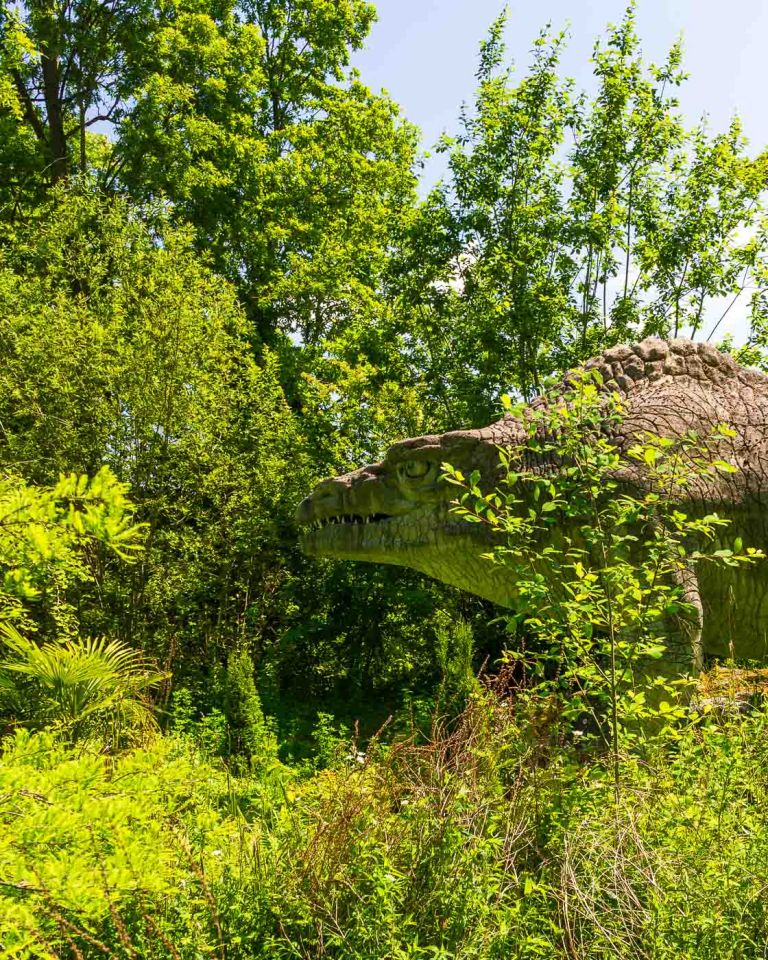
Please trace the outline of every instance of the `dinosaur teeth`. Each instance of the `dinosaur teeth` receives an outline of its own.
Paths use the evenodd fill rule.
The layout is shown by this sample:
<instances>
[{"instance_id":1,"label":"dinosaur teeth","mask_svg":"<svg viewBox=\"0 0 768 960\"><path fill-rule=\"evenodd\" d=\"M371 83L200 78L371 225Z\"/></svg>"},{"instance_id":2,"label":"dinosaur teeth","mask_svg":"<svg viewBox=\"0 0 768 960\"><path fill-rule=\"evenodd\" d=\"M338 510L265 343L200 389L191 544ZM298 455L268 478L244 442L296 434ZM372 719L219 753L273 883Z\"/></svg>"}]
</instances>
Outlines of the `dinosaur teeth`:
<instances>
[{"instance_id":1,"label":"dinosaur teeth","mask_svg":"<svg viewBox=\"0 0 768 960\"><path fill-rule=\"evenodd\" d=\"M390 519L390 515L378 513L369 515L347 514L339 515L322 518L311 522L311 528L317 530L322 529L331 524L348 525L363 525L374 524L381 521Z\"/></svg>"}]
</instances>

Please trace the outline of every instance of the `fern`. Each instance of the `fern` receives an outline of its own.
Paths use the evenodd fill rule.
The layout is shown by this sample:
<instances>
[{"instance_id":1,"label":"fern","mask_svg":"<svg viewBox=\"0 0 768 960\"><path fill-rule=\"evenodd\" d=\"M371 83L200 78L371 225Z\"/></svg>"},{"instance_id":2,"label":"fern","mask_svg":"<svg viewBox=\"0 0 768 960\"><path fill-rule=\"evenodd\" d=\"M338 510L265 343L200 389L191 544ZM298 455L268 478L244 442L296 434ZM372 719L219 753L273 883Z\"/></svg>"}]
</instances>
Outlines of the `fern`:
<instances>
[{"instance_id":1,"label":"fern","mask_svg":"<svg viewBox=\"0 0 768 960\"><path fill-rule=\"evenodd\" d=\"M10 624L0 622L0 633L9 654L0 663L0 699L15 712L18 720L33 728L53 726L71 741L95 737L114 745L143 738L157 728L147 693L164 678L139 653L118 640L103 638L89 638L46 643L40 646L20 633Z\"/></svg>"}]
</instances>

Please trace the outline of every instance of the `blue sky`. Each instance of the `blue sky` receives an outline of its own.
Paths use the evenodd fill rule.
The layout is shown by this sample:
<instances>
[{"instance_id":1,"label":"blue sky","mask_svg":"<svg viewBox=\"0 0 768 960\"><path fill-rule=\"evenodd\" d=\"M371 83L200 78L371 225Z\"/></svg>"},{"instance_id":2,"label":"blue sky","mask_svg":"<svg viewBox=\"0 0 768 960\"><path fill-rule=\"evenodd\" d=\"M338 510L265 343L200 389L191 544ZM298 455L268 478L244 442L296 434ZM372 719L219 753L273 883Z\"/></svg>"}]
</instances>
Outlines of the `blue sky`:
<instances>
[{"instance_id":1,"label":"blue sky","mask_svg":"<svg viewBox=\"0 0 768 960\"><path fill-rule=\"evenodd\" d=\"M676 38L683 40L685 70L691 77L678 91L682 112L692 126L706 113L711 131L725 130L734 114L739 115L754 154L768 145L768 0L637 0L637 27L646 61L660 62ZM405 116L422 130L422 146L429 150L443 132L456 133L460 103L472 100L479 43L505 5L504 0L377 0L378 17L365 50L354 56L364 82L376 90L386 89L401 106ZM590 57L595 39L604 32L607 23L620 21L625 9L624 0L594 0L580 3L563 0L532 0L508 3L507 53L522 74L526 69L533 39L548 21L556 29L569 27L570 39L562 63L563 74L574 78L579 88L593 90ZM738 344L746 338L746 297L741 297L717 333L732 332ZM427 161L421 189L429 188L444 172L444 157L436 155ZM713 317L720 309L713 304Z\"/></svg>"},{"instance_id":2,"label":"blue sky","mask_svg":"<svg viewBox=\"0 0 768 960\"><path fill-rule=\"evenodd\" d=\"M365 50L356 55L355 62L367 84L377 90L384 87L401 106L406 117L421 128L424 148L431 147L443 131L455 132L460 103L473 97L478 47L490 24L505 6L503 0L377 0L378 17ZM638 0L637 22L646 58L659 62L674 41L682 35L685 55L684 64L691 78L680 90L681 108L691 123L708 113L712 130L725 129L733 113L738 113L755 152L768 143L768 2L762 0ZM509 3L508 52L521 72L526 69L532 40L547 21L558 29L570 24L570 40L563 60L562 71L588 90L591 86L590 55L595 38L604 32L606 23L620 21L626 5L620 0L593 0L589 3L560 0L529 0L525 3ZM432 160L424 176L429 182L441 174L441 160Z\"/></svg>"}]
</instances>

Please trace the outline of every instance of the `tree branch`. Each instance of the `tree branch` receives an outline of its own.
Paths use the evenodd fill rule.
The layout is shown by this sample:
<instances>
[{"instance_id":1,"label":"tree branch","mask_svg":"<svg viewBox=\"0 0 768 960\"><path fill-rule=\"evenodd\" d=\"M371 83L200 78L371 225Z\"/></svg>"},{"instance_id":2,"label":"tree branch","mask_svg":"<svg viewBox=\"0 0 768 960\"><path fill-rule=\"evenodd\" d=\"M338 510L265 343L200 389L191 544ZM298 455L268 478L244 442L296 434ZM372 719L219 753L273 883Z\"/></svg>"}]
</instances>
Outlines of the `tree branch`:
<instances>
[{"instance_id":1,"label":"tree branch","mask_svg":"<svg viewBox=\"0 0 768 960\"><path fill-rule=\"evenodd\" d=\"M36 108L20 74L17 70L12 69L11 72L16 89L24 108L24 113L26 121L32 128L37 138L42 145L47 146L48 140L43 122L37 112Z\"/></svg>"}]
</instances>

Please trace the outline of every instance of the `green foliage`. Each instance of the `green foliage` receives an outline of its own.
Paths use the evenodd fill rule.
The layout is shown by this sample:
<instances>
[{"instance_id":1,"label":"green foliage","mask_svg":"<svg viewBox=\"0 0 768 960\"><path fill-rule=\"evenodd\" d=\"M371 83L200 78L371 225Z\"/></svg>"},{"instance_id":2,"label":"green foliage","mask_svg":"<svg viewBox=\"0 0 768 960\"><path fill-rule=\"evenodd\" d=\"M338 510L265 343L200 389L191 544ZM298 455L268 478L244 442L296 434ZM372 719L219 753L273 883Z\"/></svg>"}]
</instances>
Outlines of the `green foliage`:
<instances>
[{"instance_id":1,"label":"green foliage","mask_svg":"<svg viewBox=\"0 0 768 960\"><path fill-rule=\"evenodd\" d=\"M228 815L228 789L225 775L206 764L177 741L158 740L148 749L136 751L113 762L103 756L70 751L48 734L30 735L20 730L14 739L7 741L0 767L0 852L3 869L0 915L0 944L20 957L61 955L76 956L77 943L86 954L106 940L110 952L128 949L131 937L141 956L154 941L163 956L179 956L166 951L168 929L178 922L177 950L185 956L187 948L207 952L216 939L216 923L208 902L210 886L237 868L240 839L235 819Z\"/></svg>"},{"instance_id":2,"label":"green foliage","mask_svg":"<svg viewBox=\"0 0 768 960\"><path fill-rule=\"evenodd\" d=\"M447 407L451 422L487 423L504 388L530 398L551 375L615 343L650 335L714 334L743 293L758 339L765 324L766 238L763 198L768 170L766 152L749 158L737 119L725 134L710 134L704 126L685 129L674 93L683 81L680 45L674 45L661 67L644 65L635 25L634 6L596 45L593 57L596 93L589 98L557 73L566 35L544 30L535 41L529 72L520 79L505 62L503 36L506 14L495 23L481 51L475 104L462 113L460 135L444 139L439 148L448 155L448 175L413 215L403 241L394 287L402 308L395 322L408 337L406 349L420 374L427 370L428 395L437 408Z\"/></svg>"},{"instance_id":3,"label":"green foliage","mask_svg":"<svg viewBox=\"0 0 768 960\"><path fill-rule=\"evenodd\" d=\"M74 584L99 580L101 572L110 555L132 563L143 548L144 525L134 523L133 508L126 497L127 487L118 481L108 467L104 467L89 481L88 476L64 475L50 488L36 488L13 476L0 477L0 571L3 577L0 587L0 621L13 619L27 629L34 629L36 621L45 625L57 635L71 636L78 626L73 594Z\"/></svg>"},{"instance_id":4,"label":"green foliage","mask_svg":"<svg viewBox=\"0 0 768 960\"><path fill-rule=\"evenodd\" d=\"M196 246L210 256L216 269L233 282L260 339L274 344L276 330L299 333L303 343L315 345L361 318L368 320L377 307L380 278L385 265L392 224L414 199L414 130L399 119L397 107L384 94L374 95L348 67L351 52L360 48L374 18L374 8L364 0L280 2L257 0L238 5L179 4L176 16L167 19L130 68L135 72L134 103L120 124L115 149L121 161L120 180L135 199L166 197L174 203L174 218L194 225Z\"/></svg>"},{"instance_id":5,"label":"green foliage","mask_svg":"<svg viewBox=\"0 0 768 960\"><path fill-rule=\"evenodd\" d=\"M486 421L504 388L527 396L554 372L608 341L686 324L702 327L710 303L754 287L751 361L762 351L765 250L760 194L765 158L750 159L735 125L724 137L684 129L673 96L683 77L677 47L659 69L644 66L631 10L595 49L596 96L583 99L558 75L563 36L541 34L528 75L516 80L507 65L500 19L481 50L476 106L463 112L458 138L440 145L450 158L447 181L418 206L414 194L415 133L386 95L372 93L348 65L370 30L376 12L365 0L225 3L76 2L60 6L42 0L16 8L0 3L0 167L0 462L25 479L50 486L62 472L95 475L106 463L129 488L147 532L147 549L128 574L111 564L67 591L86 634L118 637L160 659L197 698L202 715L225 709L220 667L240 644L250 650L266 710L291 727L297 692L368 705L374 727L403 697L430 703L439 684L434 616L471 622L476 639L485 608L409 573L307 563L296 555L292 509L316 478L376 459L394 438ZM314 702L305 709L304 727L326 706ZM110 136L92 133L102 115Z\"/></svg>"},{"instance_id":6,"label":"green foliage","mask_svg":"<svg viewBox=\"0 0 768 960\"><path fill-rule=\"evenodd\" d=\"M54 728L68 740L95 739L115 748L156 728L145 693L162 678L139 653L114 640L73 638L79 626L72 595L77 584L102 582L104 566L111 556L132 563L143 548L144 525L133 523L133 509L126 497L126 489L105 466L90 482L86 476L64 476L51 488L35 488L12 476L0 480L0 570L4 574L0 592L0 715L7 724ZM38 631L55 638L41 644L21 634L11 621L32 633Z\"/></svg>"},{"instance_id":7,"label":"green foliage","mask_svg":"<svg viewBox=\"0 0 768 960\"><path fill-rule=\"evenodd\" d=\"M345 759L357 759L357 754L354 746L351 742L350 731L344 724L337 723L331 714L319 711L312 732L315 749L315 753L313 767L330 767L338 764Z\"/></svg>"},{"instance_id":8,"label":"green foliage","mask_svg":"<svg viewBox=\"0 0 768 960\"><path fill-rule=\"evenodd\" d=\"M255 681L253 660L244 648L230 653L226 674L226 712L230 735L235 738L235 742L230 744L228 754L244 754L251 766L262 766L276 763L277 743L273 724L265 717Z\"/></svg>"},{"instance_id":9,"label":"green foliage","mask_svg":"<svg viewBox=\"0 0 768 960\"><path fill-rule=\"evenodd\" d=\"M0 761L0 957L76 960L90 956L260 958L732 958L760 955L766 940L766 730L763 710L719 722L658 703L632 682L659 652L658 626L686 614L683 574L689 563L746 564L757 556L736 545L707 544L719 521L670 512L666 492L706 465L693 438L673 447L649 436L631 454L650 483L628 494L618 477L615 451L594 443L589 397L563 412L557 451L570 465L558 480L509 463L516 484L464 506L509 537L495 561L515 565L526 606L525 649L488 691L475 672L503 643L489 607L404 570L310 562L296 553L292 511L316 478L377 458L393 439L488 420L503 389L527 397L556 372L605 345L643 333L716 332L743 291L750 290L752 332L741 359L766 364L765 155L749 156L736 121L724 135L684 128L673 94L684 78L677 46L658 69L643 64L631 8L595 49L596 96L587 99L557 74L565 37L545 31L534 44L531 71L517 81L506 64L501 17L481 47L476 104L462 113L460 135L440 143L449 160L446 182L415 203L415 133L386 94L374 94L350 66L376 15L367 0L176 0L0 2L0 697L7 736ZM156 729L148 696L162 677L149 658L158 658L172 683L166 735ZM663 715L665 738L641 737L639 719ZM563 535L544 556L557 516ZM590 732L609 741L609 751L595 751Z\"/></svg>"},{"instance_id":10,"label":"green foliage","mask_svg":"<svg viewBox=\"0 0 768 960\"><path fill-rule=\"evenodd\" d=\"M160 241L124 204L74 192L65 194L45 222L24 233L0 262L0 353L3 362L0 377L0 460L17 464L27 477L46 483L70 468L95 474L105 463L131 488L138 519L146 524L146 548L129 576L106 569L97 600L85 603L82 621L90 633L108 633L168 657L181 653L192 658L218 629L224 646L246 626L250 636L259 631L272 595L281 582L283 562L274 560L292 510L311 477L295 420L287 406L278 382L279 368L271 356L258 367L250 355L246 324L230 289L194 260L185 234L167 228Z\"/></svg>"},{"instance_id":11,"label":"green foliage","mask_svg":"<svg viewBox=\"0 0 768 960\"><path fill-rule=\"evenodd\" d=\"M379 451L385 435L405 430L393 386L388 411L374 414L371 404L355 412L355 429L336 415L340 404L306 386L300 414L289 407L280 381L304 383L293 348L254 360L248 325L230 287L197 261L186 233L156 219L154 230L141 221L135 208L75 190L56 194L57 205L42 219L17 233L16 243L0 256L0 423L0 458L37 483L54 483L60 472L97 473L105 462L130 488L138 519L146 524L146 550L128 573L111 564L98 565L96 580L69 592L85 634L118 637L175 670L177 683L194 691L203 713L224 709L222 688L213 672L235 646L246 642L259 677L270 685L268 712L278 714L283 694L290 703L308 696L366 697L379 723L389 708L370 703L369 691L375 687L388 696L405 685L420 685L433 679L434 631L427 625L431 612L445 603L446 591L409 574L310 563L295 555L294 507L316 479L372 452L374 423Z\"/></svg>"},{"instance_id":12,"label":"green foliage","mask_svg":"<svg viewBox=\"0 0 768 960\"><path fill-rule=\"evenodd\" d=\"M498 452L505 477L501 488L481 493L477 474L468 478L446 463L446 478L462 491L453 510L468 522L483 523L499 536L499 544L484 559L507 566L513 574L516 612L511 622L536 639L534 652L510 651L508 657L532 668L534 697L562 696L562 717L569 723L589 713L596 733L613 757L616 790L620 782L620 755L652 722L665 728L683 718L686 711L676 694L686 675L703 667L700 602L694 579L705 563L733 566L750 565L764 557L762 551L735 541L732 548L721 544L728 522L714 513L681 508L698 480L738 470L717 455L719 443L735 434L723 425L703 439L692 432L677 440L648 434L623 453L610 441L610 427L622 420L623 408L619 394L602 391L598 372L571 375L567 391L536 410L513 409L528 436L518 446Z\"/></svg>"},{"instance_id":13,"label":"green foliage","mask_svg":"<svg viewBox=\"0 0 768 960\"><path fill-rule=\"evenodd\" d=\"M126 55L147 31L153 19L153 4L139 0L121 0L108 4L82 0L62 5L50 0L37 0L21 5L4 1L0 6L0 120L8 135L2 155L11 175L0 192L0 215L13 223L29 214L44 197L48 188L78 173L83 177L99 170L107 178L114 174L107 137L91 132L95 124L112 122L120 115L130 97L130 83L125 71Z\"/></svg>"},{"instance_id":14,"label":"green foliage","mask_svg":"<svg viewBox=\"0 0 768 960\"><path fill-rule=\"evenodd\" d=\"M475 637L471 626L465 619L451 620L445 612L440 611L436 618L436 654L441 675L437 699L439 713L459 713L469 697L478 688L474 665Z\"/></svg>"},{"instance_id":15,"label":"green foliage","mask_svg":"<svg viewBox=\"0 0 768 960\"><path fill-rule=\"evenodd\" d=\"M165 738L113 760L76 751L43 734L20 732L6 743L0 766L0 944L9 955L28 958L88 956L93 951L163 958L194 956L241 958L465 957L486 960L564 956L578 958L688 957L704 960L758 956L768 932L762 894L766 877L768 737L763 709L723 722L686 725L674 743L660 740L641 762L623 766L623 800L614 804L611 770L599 759L587 761L541 737L531 705L502 690L477 694L450 729L437 725L428 743L400 741L389 748L372 744L363 763L341 756L334 765L299 783L283 770L278 791L258 775L240 781L204 760L181 738Z\"/></svg>"},{"instance_id":16,"label":"green foliage","mask_svg":"<svg viewBox=\"0 0 768 960\"><path fill-rule=\"evenodd\" d=\"M34 728L56 730L68 741L97 740L109 748L118 748L157 729L147 692L163 679L163 675L154 670L139 653L114 640L99 639L71 640L39 646L9 625L0 623L0 640L4 657L0 662L0 705L15 723Z\"/></svg>"}]
</instances>

